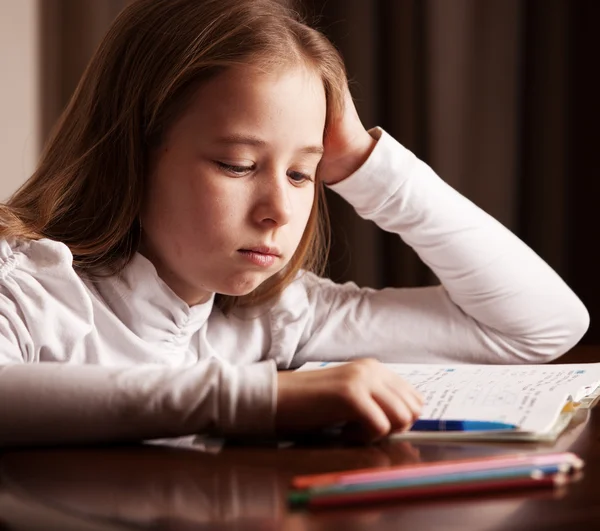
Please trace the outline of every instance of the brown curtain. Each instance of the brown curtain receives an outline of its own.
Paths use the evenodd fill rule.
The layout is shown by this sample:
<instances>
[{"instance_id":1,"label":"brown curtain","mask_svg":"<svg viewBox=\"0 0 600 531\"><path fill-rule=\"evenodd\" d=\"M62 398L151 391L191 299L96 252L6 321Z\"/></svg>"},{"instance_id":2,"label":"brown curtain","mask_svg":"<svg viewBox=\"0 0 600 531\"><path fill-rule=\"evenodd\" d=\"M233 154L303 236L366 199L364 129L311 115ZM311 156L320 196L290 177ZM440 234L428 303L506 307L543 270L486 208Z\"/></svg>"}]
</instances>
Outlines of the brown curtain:
<instances>
[{"instance_id":1,"label":"brown curtain","mask_svg":"<svg viewBox=\"0 0 600 531\"><path fill-rule=\"evenodd\" d=\"M46 139L60 113L69 100L84 70L94 51L110 24L123 7L127 4L129 0L42 0L38 3L40 7L41 49L41 100L42 118L41 130L42 140Z\"/></svg>"},{"instance_id":2,"label":"brown curtain","mask_svg":"<svg viewBox=\"0 0 600 531\"><path fill-rule=\"evenodd\" d=\"M366 126L379 124L430 165L450 184L514 231L519 229L519 190L522 179L520 170L523 39L523 10L520 0L375 0L330 0L312 3L312 8L322 15L321 26L338 46L345 57L351 79L356 80L355 96ZM360 253L360 262L372 261L371 267L350 272L359 282L376 286L389 285L414 285L427 283L431 278L414 254L395 237L384 234L374 228L364 229L360 222L345 222L335 232L344 231L352 244ZM362 243L367 229L369 240L377 240L377 252L362 252ZM345 277L349 273L331 268L335 276ZM336 203L332 208L335 219L340 208Z\"/></svg>"},{"instance_id":3,"label":"brown curtain","mask_svg":"<svg viewBox=\"0 0 600 531\"><path fill-rule=\"evenodd\" d=\"M591 82L600 50L592 20L598 20L600 1L573 0L304 0L309 11L318 18L320 28L336 43L346 61L357 105L366 126L380 125L437 171L447 182L515 232L559 272L585 302L592 316L592 327L583 342L600 342L600 330L593 317L600 309L600 282L595 270L598 184L596 156L598 141L598 82ZM334 238L330 271L333 278L376 287L427 285L435 279L407 246L368 223L356 219L339 199L331 197Z\"/></svg>"},{"instance_id":4,"label":"brown curtain","mask_svg":"<svg viewBox=\"0 0 600 531\"><path fill-rule=\"evenodd\" d=\"M350 76L352 90L365 126L380 125L437 171L445 180L520 236L566 279L589 307L593 324L584 342L600 342L600 331L593 318L600 309L600 281L595 268L599 179L597 172L598 82L591 82L598 63L597 29L591 25L600 19L600 1L585 0L300 0L344 55ZM44 138L69 98L97 42L127 0L43 0L42 15ZM399 239L358 218L335 194L329 194L334 240L328 273L337 281L353 280L364 286L417 286L436 282L432 274Z\"/></svg>"}]
</instances>

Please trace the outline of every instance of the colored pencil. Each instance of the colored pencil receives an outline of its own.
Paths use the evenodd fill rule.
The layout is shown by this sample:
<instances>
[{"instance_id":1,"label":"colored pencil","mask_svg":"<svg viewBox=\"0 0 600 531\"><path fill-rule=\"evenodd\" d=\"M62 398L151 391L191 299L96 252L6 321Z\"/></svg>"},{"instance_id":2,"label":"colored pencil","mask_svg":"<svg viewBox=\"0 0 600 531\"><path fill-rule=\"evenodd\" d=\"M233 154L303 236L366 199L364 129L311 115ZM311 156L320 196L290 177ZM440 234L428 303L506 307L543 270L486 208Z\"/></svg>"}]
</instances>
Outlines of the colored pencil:
<instances>
[{"instance_id":1,"label":"colored pencil","mask_svg":"<svg viewBox=\"0 0 600 531\"><path fill-rule=\"evenodd\" d=\"M537 476L533 474L528 476L503 478L494 478L476 481L407 487L369 490L349 490L345 492L333 493L314 493L309 490L291 492L288 497L288 501L292 506L314 508L354 504L370 503L394 500L401 500L425 497L429 498L441 496L488 492L512 489L524 489L561 486L569 482L570 478L567 474L557 473L559 474Z\"/></svg>"},{"instance_id":2,"label":"colored pencil","mask_svg":"<svg viewBox=\"0 0 600 531\"><path fill-rule=\"evenodd\" d=\"M396 479L453 473L500 468L515 466L541 466L559 463L567 463L574 469L582 469L583 461L577 456L570 452L561 452L559 453L535 454L513 454L447 461L443 461L427 463L415 463L384 468L371 468L324 474L295 476L292 481L292 486L297 489L303 489L323 485L344 484L362 482L382 481Z\"/></svg>"},{"instance_id":3,"label":"colored pencil","mask_svg":"<svg viewBox=\"0 0 600 531\"><path fill-rule=\"evenodd\" d=\"M573 473L572 468L567 463L538 466L526 466L510 467L435 475L416 477L389 479L384 481L366 481L351 483L341 483L323 486L312 487L306 490L313 494L334 494L344 492L378 490L405 487L412 487L452 483L462 483L494 479L506 479L510 478L551 475L559 473Z\"/></svg>"}]
</instances>

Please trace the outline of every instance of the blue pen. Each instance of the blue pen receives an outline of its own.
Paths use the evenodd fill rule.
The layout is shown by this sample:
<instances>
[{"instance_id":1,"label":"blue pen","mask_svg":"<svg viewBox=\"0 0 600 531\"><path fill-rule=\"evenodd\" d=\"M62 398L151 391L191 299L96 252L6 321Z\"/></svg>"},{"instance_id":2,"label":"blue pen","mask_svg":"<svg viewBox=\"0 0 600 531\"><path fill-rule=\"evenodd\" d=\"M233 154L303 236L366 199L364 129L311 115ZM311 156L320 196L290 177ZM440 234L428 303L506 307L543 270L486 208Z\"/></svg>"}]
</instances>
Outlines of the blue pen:
<instances>
[{"instance_id":1,"label":"blue pen","mask_svg":"<svg viewBox=\"0 0 600 531\"><path fill-rule=\"evenodd\" d=\"M518 426L511 424L500 422L469 420L462 420L422 419L414 422L410 431L485 431L508 430L517 430Z\"/></svg>"}]
</instances>

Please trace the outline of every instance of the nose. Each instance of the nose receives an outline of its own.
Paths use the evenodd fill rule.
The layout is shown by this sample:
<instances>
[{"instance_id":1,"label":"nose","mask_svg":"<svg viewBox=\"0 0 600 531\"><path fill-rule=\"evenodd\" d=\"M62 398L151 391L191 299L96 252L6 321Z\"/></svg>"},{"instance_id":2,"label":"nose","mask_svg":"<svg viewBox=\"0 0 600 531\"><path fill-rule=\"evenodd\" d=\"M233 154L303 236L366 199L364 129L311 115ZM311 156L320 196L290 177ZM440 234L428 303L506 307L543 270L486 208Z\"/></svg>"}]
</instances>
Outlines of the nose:
<instances>
[{"instance_id":1,"label":"nose","mask_svg":"<svg viewBox=\"0 0 600 531\"><path fill-rule=\"evenodd\" d=\"M258 180L257 187L258 187L256 204L254 210L254 215L256 222L262 225L279 226L286 225L290 220L292 213L292 208L290 194L290 184L286 175L272 175Z\"/></svg>"}]
</instances>

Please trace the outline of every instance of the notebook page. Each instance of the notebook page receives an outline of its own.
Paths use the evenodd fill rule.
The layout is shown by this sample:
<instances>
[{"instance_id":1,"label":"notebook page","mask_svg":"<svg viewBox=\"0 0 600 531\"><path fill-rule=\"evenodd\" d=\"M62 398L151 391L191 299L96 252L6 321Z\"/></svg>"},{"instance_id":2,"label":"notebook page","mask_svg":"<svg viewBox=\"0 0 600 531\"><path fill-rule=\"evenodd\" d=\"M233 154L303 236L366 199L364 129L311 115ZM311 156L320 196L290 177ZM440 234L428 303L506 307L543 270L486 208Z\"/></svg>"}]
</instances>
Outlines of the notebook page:
<instances>
[{"instance_id":1,"label":"notebook page","mask_svg":"<svg viewBox=\"0 0 600 531\"><path fill-rule=\"evenodd\" d=\"M391 369L416 387L425 398L421 419L460 419L498 421L518 425L522 431L541 433L551 430L566 402L570 399L578 400L595 389L600 382L600 364L527 365L460 365L418 364L385 364ZM330 367L339 363L307 363L301 370Z\"/></svg>"}]
</instances>

